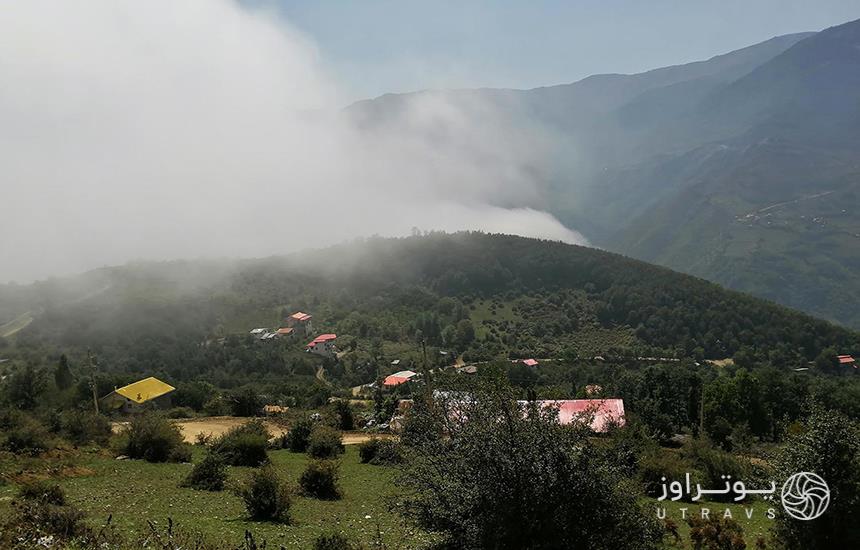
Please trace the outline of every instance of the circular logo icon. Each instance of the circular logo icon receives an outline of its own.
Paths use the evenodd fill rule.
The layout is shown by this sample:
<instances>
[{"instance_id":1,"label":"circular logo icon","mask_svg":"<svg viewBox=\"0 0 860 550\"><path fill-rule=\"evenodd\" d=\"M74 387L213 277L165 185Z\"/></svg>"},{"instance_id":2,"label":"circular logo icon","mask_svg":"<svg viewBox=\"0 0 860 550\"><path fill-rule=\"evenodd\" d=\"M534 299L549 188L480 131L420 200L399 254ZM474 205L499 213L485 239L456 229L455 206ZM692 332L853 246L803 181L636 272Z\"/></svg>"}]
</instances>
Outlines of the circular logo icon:
<instances>
[{"instance_id":1,"label":"circular logo icon","mask_svg":"<svg viewBox=\"0 0 860 550\"><path fill-rule=\"evenodd\" d=\"M824 513L830 503L830 492L827 483L817 474L809 472L798 472L789 477L783 485L781 495L783 507L788 515L796 519L805 521L816 519Z\"/></svg>"}]
</instances>

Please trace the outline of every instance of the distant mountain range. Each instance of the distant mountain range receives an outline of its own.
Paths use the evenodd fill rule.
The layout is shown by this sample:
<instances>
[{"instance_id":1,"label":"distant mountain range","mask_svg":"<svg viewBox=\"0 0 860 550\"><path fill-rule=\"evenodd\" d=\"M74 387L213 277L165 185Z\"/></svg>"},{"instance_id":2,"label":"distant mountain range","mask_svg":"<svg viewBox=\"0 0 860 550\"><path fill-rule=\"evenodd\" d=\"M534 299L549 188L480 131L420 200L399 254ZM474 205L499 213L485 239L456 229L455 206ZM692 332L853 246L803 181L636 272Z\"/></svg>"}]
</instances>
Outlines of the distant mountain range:
<instances>
[{"instance_id":1,"label":"distant mountain range","mask_svg":"<svg viewBox=\"0 0 860 550\"><path fill-rule=\"evenodd\" d=\"M545 166L536 167L544 186L544 203L527 205L546 209L601 247L689 273L854 327L860 327L860 111L860 20L816 32L787 35L703 61L631 75L596 75L572 84L525 90L459 90L390 95L354 104L346 110L368 131L407 123L403 115L412 103L429 94L439 96L466 111L479 104L507 122L512 131L540 131L551 136L555 149Z\"/></svg>"}]
</instances>

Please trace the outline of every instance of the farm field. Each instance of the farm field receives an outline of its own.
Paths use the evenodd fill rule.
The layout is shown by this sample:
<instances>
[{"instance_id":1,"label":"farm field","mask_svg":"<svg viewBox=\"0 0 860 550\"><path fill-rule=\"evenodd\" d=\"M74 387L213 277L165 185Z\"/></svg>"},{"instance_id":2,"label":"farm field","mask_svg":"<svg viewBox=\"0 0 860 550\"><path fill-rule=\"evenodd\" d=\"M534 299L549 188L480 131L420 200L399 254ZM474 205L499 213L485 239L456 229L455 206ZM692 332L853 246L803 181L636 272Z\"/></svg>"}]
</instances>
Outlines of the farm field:
<instances>
[{"instance_id":1,"label":"farm field","mask_svg":"<svg viewBox=\"0 0 860 550\"><path fill-rule=\"evenodd\" d=\"M339 501L322 501L295 495L291 510L292 523L287 525L249 520L241 500L229 491L209 492L177 487L190 468L191 464L153 464L137 460L118 460L102 455L83 456L73 471L76 475L58 480L71 503L85 512L92 525L102 525L109 515L118 530L132 536L148 532L148 520L164 527L169 517L180 529L195 530L212 540L239 543L248 529L258 541L265 539L271 547L308 548L319 535L341 532L354 542L370 545L380 539L391 547L422 548L432 540L429 535L406 527L396 513L389 511L389 502L399 492L394 483L396 472L393 468L360 464L357 447L349 446L341 461L341 484L345 497ZM308 455L279 450L270 452L272 463L280 475L294 486L308 461ZM16 483L0 487L0 516L7 515L9 504L17 489ZM249 473L249 468L231 467L229 482L234 483ZM201 458L202 450L195 447L195 461Z\"/></svg>"}]
</instances>

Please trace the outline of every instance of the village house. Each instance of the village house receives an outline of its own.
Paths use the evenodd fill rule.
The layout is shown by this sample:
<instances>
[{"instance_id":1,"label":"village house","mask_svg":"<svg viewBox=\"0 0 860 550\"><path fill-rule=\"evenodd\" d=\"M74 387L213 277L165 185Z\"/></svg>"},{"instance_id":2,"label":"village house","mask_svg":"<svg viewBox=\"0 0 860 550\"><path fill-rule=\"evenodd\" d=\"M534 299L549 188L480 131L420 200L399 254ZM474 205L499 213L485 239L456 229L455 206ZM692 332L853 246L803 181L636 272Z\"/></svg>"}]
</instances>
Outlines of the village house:
<instances>
[{"instance_id":1,"label":"village house","mask_svg":"<svg viewBox=\"0 0 860 550\"><path fill-rule=\"evenodd\" d=\"M296 330L292 327L281 327L276 332L278 338L290 338L296 335Z\"/></svg>"},{"instance_id":2,"label":"village house","mask_svg":"<svg viewBox=\"0 0 860 550\"><path fill-rule=\"evenodd\" d=\"M118 412L125 414L139 412L146 409L166 409L171 407L171 392L176 391L174 387L154 377L150 377L117 389L100 400L106 410Z\"/></svg>"},{"instance_id":3,"label":"village house","mask_svg":"<svg viewBox=\"0 0 860 550\"><path fill-rule=\"evenodd\" d=\"M576 399L574 400L542 400L537 402L543 407L558 407L559 424L565 425L588 420L592 431L596 433L606 433L612 425L620 427L625 425L625 413L623 399Z\"/></svg>"},{"instance_id":4,"label":"village house","mask_svg":"<svg viewBox=\"0 0 860 550\"><path fill-rule=\"evenodd\" d=\"M312 335L313 331L311 322L312 318L312 315L300 311L292 314L286 318L285 323L287 328L292 328L306 336Z\"/></svg>"},{"instance_id":5,"label":"village house","mask_svg":"<svg viewBox=\"0 0 860 550\"><path fill-rule=\"evenodd\" d=\"M539 362L535 359L531 358L528 358L521 361L523 365L530 367L534 367L538 366Z\"/></svg>"},{"instance_id":6,"label":"village house","mask_svg":"<svg viewBox=\"0 0 860 550\"><path fill-rule=\"evenodd\" d=\"M858 369L857 364L853 356L849 355L838 355L837 357L840 367Z\"/></svg>"},{"instance_id":7,"label":"village house","mask_svg":"<svg viewBox=\"0 0 860 550\"><path fill-rule=\"evenodd\" d=\"M326 357L333 357L336 353L336 349L334 343L337 337L335 334L325 334L318 336L307 344L305 351Z\"/></svg>"},{"instance_id":8,"label":"village house","mask_svg":"<svg viewBox=\"0 0 860 550\"><path fill-rule=\"evenodd\" d=\"M251 336L257 339L262 339L265 335L269 333L269 329L267 328L253 328L249 333Z\"/></svg>"},{"instance_id":9,"label":"village house","mask_svg":"<svg viewBox=\"0 0 860 550\"><path fill-rule=\"evenodd\" d=\"M400 371L388 376L384 379L383 384L386 387L393 387L398 385L409 381L414 378L417 374L416 372L409 370L403 370L405 371Z\"/></svg>"}]
</instances>

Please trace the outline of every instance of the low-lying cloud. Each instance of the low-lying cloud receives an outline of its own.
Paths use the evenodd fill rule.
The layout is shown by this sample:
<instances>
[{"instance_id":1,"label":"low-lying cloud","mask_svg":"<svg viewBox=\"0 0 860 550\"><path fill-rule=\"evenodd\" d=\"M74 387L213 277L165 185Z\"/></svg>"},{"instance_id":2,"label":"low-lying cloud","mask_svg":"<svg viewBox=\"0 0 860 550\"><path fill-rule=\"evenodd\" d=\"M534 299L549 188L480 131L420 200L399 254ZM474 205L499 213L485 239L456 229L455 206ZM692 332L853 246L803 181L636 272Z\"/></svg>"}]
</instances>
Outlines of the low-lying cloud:
<instances>
[{"instance_id":1,"label":"low-lying cloud","mask_svg":"<svg viewBox=\"0 0 860 550\"><path fill-rule=\"evenodd\" d=\"M269 12L249 10L229 0L172 1L98 0L55 2L28 0L0 9L0 280L28 280L132 260L211 256L261 256L326 245L360 236L408 234L413 228L450 230L479 229L582 243L582 237L542 210L540 164L552 145L540 132L509 127L490 105L451 103L441 94L423 94L408 102L395 124L369 130L342 111L336 76L327 74L312 41Z\"/></svg>"}]
</instances>

